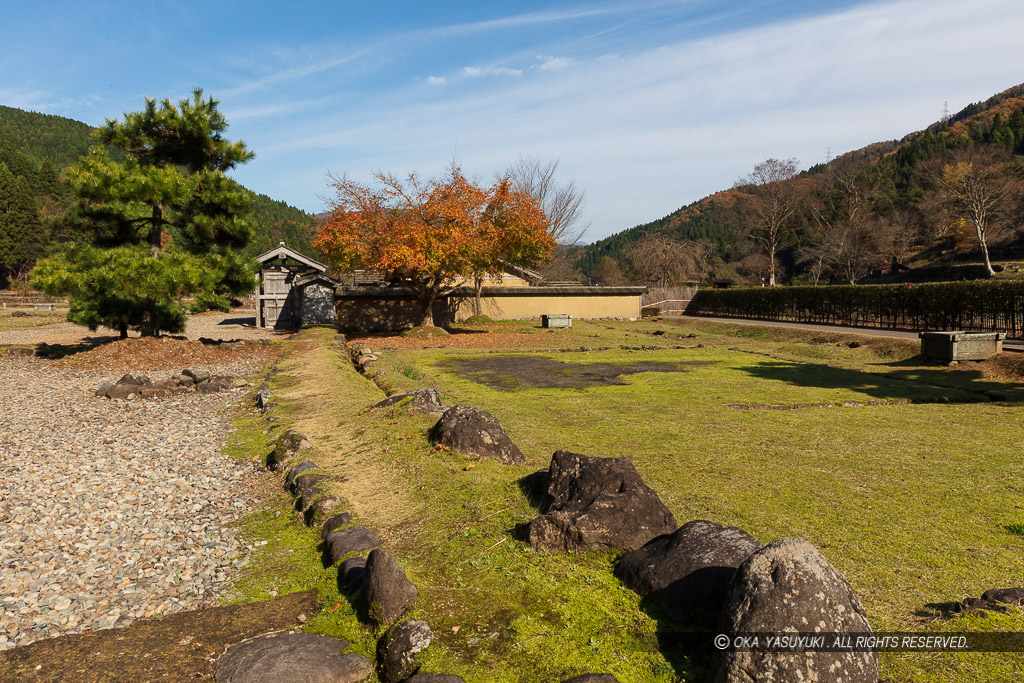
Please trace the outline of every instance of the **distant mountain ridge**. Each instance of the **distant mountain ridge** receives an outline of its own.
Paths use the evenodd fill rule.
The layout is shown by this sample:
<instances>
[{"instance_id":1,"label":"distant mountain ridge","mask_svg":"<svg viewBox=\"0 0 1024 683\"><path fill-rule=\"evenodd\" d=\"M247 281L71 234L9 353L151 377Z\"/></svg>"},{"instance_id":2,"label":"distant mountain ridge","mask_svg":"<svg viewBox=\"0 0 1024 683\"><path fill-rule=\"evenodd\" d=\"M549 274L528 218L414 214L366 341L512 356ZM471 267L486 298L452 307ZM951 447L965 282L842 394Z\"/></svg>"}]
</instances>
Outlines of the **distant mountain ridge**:
<instances>
[{"instance_id":1,"label":"distant mountain ridge","mask_svg":"<svg viewBox=\"0 0 1024 683\"><path fill-rule=\"evenodd\" d=\"M789 181L809 198L821 191L830 169L842 168L848 172L870 170L885 189L890 207L885 211L908 210L924 215L923 206L934 199L934 188L928 188L922 179L924 165L936 159L948 160L956 150L971 145L988 145L1008 150L1016 156L1024 170L1024 83L1007 89L981 102L970 104L947 118L897 140L877 142L840 155L826 164L816 164ZM737 212L737 202L742 196L741 188L733 187L715 193L685 206L661 218L626 229L581 248L573 266L587 278L602 260L611 259L626 266L628 249L649 234L681 241L704 240L714 246L730 274L735 274L735 266L757 248L739 229L744 220ZM779 254L784 266L795 272L799 271L797 250L802 246L799 238ZM812 228L813 217L808 209L796 219L805 228ZM924 251L931 245L926 234L918 251ZM751 169L738 169L737 177L745 175Z\"/></svg>"}]
</instances>

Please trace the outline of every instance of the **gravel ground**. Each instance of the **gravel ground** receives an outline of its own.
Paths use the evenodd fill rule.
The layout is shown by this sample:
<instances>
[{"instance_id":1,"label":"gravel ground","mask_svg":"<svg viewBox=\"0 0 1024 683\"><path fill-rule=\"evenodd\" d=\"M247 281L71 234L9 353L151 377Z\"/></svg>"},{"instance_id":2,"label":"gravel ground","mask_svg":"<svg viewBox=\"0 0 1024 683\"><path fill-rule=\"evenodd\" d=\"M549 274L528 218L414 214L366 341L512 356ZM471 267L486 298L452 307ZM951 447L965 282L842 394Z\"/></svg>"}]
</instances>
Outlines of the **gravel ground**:
<instances>
[{"instance_id":1,"label":"gravel ground","mask_svg":"<svg viewBox=\"0 0 1024 683\"><path fill-rule=\"evenodd\" d=\"M225 457L218 450L229 428L226 407L244 394L246 388L210 395L187 393L163 399L112 401L93 396L98 383L120 376L112 370L74 370L38 358L0 358L0 649L52 636L112 627L136 620L214 604L230 593L232 570L248 562L248 552L228 525L250 509L255 481L252 465ZM246 376L256 371L260 360L244 358L228 365L208 366L214 373ZM148 373L156 380L171 375L166 372Z\"/></svg>"},{"instance_id":2,"label":"gravel ground","mask_svg":"<svg viewBox=\"0 0 1024 683\"><path fill-rule=\"evenodd\" d=\"M256 340L275 337L276 332L255 327L255 318L250 310L239 309L228 313L211 312L189 317L185 335L190 339L198 339L202 337L227 340L232 339ZM0 345L12 345L35 344L43 342L54 344L73 344L119 337L117 331L102 327L93 332L84 327L64 321L37 327L0 331ZM10 311L3 311L0 315L10 315ZM130 332L130 336L138 336L137 332Z\"/></svg>"}]
</instances>

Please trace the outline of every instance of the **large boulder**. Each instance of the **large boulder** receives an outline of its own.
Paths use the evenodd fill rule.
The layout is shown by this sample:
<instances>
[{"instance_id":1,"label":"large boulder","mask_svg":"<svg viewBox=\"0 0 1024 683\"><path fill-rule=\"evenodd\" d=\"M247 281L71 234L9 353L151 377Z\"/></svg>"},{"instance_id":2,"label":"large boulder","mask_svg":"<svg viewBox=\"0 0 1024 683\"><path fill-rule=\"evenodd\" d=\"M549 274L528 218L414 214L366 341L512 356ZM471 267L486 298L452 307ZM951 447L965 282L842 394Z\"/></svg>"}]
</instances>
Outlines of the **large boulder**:
<instances>
[{"instance_id":1,"label":"large boulder","mask_svg":"<svg viewBox=\"0 0 1024 683\"><path fill-rule=\"evenodd\" d=\"M457 405L447 409L433 428L432 437L435 442L456 450L474 453L484 457L494 458L505 464L522 464L526 459L507 435L497 418L483 410L464 405Z\"/></svg>"},{"instance_id":2,"label":"large boulder","mask_svg":"<svg viewBox=\"0 0 1024 683\"><path fill-rule=\"evenodd\" d=\"M800 538L784 538L772 542L755 552L741 564L732 580L719 622L719 631L723 633L811 633L826 632L871 633L870 627L864 610L849 583L812 544ZM773 681L841 681L845 683L877 683L879 679L878 652L767 651L763 650L739 651L730 649L721 652L716 682L721 683L747 683Z\"/></svg>"},{"instance_id":3,"label":"large boulder","mask_svg":"<svg viewBox=\"0 0 1024 683\"><path fill-rule=\"evenodd\" d=\"M379 642L378 653L380 677L383 683L398 683L406 679L416 672L420 665L424 653L432 641L433 633L428 623L421 620L411 620L399 623L389 630Z\"/></svg>"},{"instance_id":4,"label":"large boulder","mask_svg":"<svg viewBox=\"0 0 1024 683\"><path fill-rule=\"evenodd\" d=\"M362 526L355 526L330 532L325 539L332 562L336 563L350 553L367 551L380 547L382 540L377 534Z\"/></svg>"},{"instance_id":5,"label":"large boulder","mask_svg":"<svg viewBox=\"0 0 1024 683\"><path fill-rule=\"evenodd\" d=\"M362 606L365 617L371 622L377 625L388 624L399 618L413 604L419 592L408 579L405 572L389 552L377 549L369 553L364 572L364 590L362 596Z\"/></svg>"},{"instance_id":6,"label":"large boulder","mask_svg":"<svg viewBox=\"0 0 1024 683\"><path fill-rule=\"evenodd\" d=\"M996 588L985 591L982 596L983 600L1017 606L1024 606L1024 588Z\"/></svg>"},{"instance_id":7,"label":"large boulder","mask_svg":"<svg viewBox=\"0 0 1024 683\"><path fill-rule=\"evenodd\" d=\"M403 408L411 413L426 414L437 414L444 413L446 409L436 388L424 388L405 393L395 394L373 405L370 409L379 409L391 407Z\"/></svg>"},{"instance_id":8,"label":"large boulder","mask_svg":"<svg viewBox=\"0 0 1024 683\"><path fill-rule=\"evenodd\" d=\"M1011 612L1010 606L1019 607L1024 606L1024 588L999 588L986 590L980 599L976 598L967 598L957 604L957 611L980 614L984 611L992 611L1007 614Z\"/></svg>"},{"instance_id":9,"label":"large boulder","mask_svg":"<svg viewBox=\"0 0 1024 683\"><path fill-rule=\"evenodd\" d=\"M629 588L659 605L666 614L677 620L717 621L730 582L740 564L763 545L739 528L721 526L710 521L696 520L685 524L671 534L659 536L638 549L623 556L617 565L615 573Z\"/></svg>"},{"instance_id":10,"label":"large boulder","mask_svg":"<svg viewBox=\"0 0 1024 683\"><path fill-rule=\"evenodd\" d=\"M270 633L243 641L227 649L213 667L216 683L291 683L298 680L307 683L354 683L365 680L373 671L373 664L369 659L353 653L344 654L350 643L326 636L292 630Z\"/></svg>"},{"instance_id":11,"label":"large boulder","mask_svg":"<svg viewBox=\"0 0 1024 683\"><path fill-rule=\"evenodd\" d=\"M676 530L676 520L654 491L645 485L628 458L599 458L563 451L555 452L550 465L541 505L542 515L519 527L518 531L535 550L637 549L657 536Z\"/></svg>"}]
</instances>

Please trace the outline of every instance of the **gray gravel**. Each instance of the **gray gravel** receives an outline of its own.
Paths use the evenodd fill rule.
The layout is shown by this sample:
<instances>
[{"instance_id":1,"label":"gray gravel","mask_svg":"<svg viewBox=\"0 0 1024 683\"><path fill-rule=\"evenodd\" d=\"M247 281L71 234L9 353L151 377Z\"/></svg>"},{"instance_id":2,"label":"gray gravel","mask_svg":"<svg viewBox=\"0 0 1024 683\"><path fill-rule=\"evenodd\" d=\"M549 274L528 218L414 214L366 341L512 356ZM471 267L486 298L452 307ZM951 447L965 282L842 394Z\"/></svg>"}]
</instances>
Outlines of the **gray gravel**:
<instances>
[{"instance_id":1,"label":"gray gravel","mask_svg":"<svg viewBox=\"0 0 1024 683\"><path fill-rule=\"evenodd\" d=\"M249 553L228 525L250 509L253 465L223 456L218 450L229 429L225 407L245 394L244 388L211 395L188 393L164 399L113 401L92 395L101 380L117 379L115 372L60 369L37 358L0 358L0 648L21 645L46 637L122 625L134 620L210 605L230 594L232 570L247 563ZM209 368L217 373L244 376L256 370L254 360ZM156 380L172 373L148 373Z\"/></svg>"}]
</instances>

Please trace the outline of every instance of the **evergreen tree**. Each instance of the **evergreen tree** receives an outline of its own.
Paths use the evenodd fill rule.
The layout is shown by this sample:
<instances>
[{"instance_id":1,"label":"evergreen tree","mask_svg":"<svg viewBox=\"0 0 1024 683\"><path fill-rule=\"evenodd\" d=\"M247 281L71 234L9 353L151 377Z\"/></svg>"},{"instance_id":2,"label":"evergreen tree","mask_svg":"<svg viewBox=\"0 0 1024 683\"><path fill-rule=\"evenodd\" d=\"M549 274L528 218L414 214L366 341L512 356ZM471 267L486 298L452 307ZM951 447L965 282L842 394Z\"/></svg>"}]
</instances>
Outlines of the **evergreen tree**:
<instances>
[{"instance_id":1,"label":"evergreen tree","mask_svg":"<svg viewBox=\"0 0 1024 683\"><path fill-rule=\"evenodd\" d=\"M6 279L9 274L40 256L45 240L42 223L31 191L27 182L22 178L16 178L4 163L0 163L0 278Z\"/></svg>"},{"instance_id":2,"label":"evergreen tree","mask_svg":"<svg viewBox=\"0 0 1024 683\"><path fill-rule=\"evenodd\" d=\"M99 130L98 141L123 154L121 161L99 145L69 170L68 179L79 200L66 217L84 244L72 244L61 253L38 264L32 282L47 293L68 295L71 299L69 319L94 329L100 325L118 327L124 337L130 327L157 336L163 331L180 332L186 323L182 299L192 296L199 306L228 309L230 297L248 293L253 285L253 264L238 253L250 240L251 228L246 214L249 203L246 192L224 173L254 156L242 142L230 142L222 136L228 125L213 98L205 99L198 88L191 97L175 104L147 99L144 111L125 114L122 121L110 120Z\"/></svg>"},{"instance_id":3,"label":"evergreen tree","mask_svg":"<svg viewBox=\"0 0 1024 683\"><path fill-rule=\"evenodd\" d=\"M37 196L58 196L61 192L59 176L52 162L49 157L43 159L38 175L38 181L35 192Z\"/></svg>"}]
</instances>

